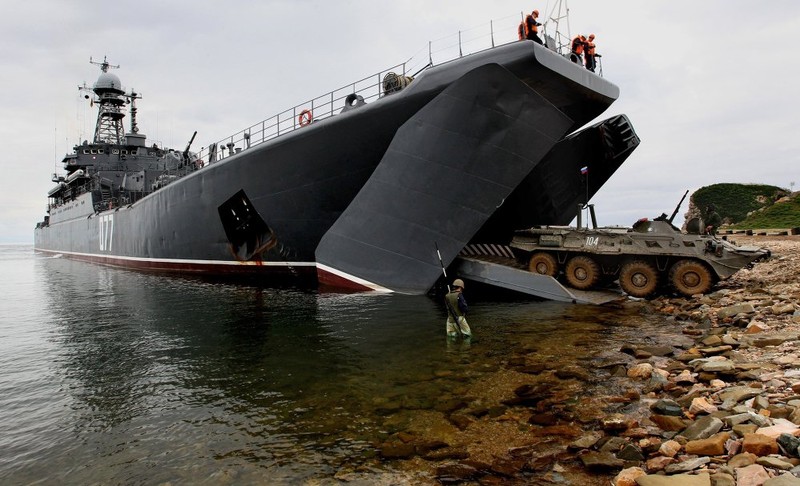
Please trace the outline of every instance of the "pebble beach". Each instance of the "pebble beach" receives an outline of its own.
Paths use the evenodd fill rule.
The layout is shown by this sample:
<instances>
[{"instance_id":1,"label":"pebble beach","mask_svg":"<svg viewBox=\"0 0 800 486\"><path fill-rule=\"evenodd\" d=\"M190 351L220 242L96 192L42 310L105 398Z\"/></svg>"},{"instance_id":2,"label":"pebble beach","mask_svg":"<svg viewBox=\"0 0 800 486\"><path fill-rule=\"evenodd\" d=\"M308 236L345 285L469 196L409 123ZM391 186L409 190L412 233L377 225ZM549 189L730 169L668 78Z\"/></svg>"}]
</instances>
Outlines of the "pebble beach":
<instances>
[{"instance_id":1,"label":"pebble beach","mask_svg":"<svg viewBox=\"0 0 800 486\"><path fill-rule=\"evenodd\" d=\"M413 484L426 479L432 484L546 484L640 486L759 486L800 485L800 258L800 236L736 236L736 244L768 247L773 256L719 283L709 294L690 297L663 296L650 300L629 299L619 304L642 313L663 315L665 331L656 338L644 335L591 361L593 366L551 370L532 353L517 350L509 355L504 367L468 392L479 401L443 405L437 417L379 443L380 455L413 474ZM593 393L581 395L580 390L591 382ZM444 440L440 432L445 425L450 429Z\"/></svg>"}]
</instances>

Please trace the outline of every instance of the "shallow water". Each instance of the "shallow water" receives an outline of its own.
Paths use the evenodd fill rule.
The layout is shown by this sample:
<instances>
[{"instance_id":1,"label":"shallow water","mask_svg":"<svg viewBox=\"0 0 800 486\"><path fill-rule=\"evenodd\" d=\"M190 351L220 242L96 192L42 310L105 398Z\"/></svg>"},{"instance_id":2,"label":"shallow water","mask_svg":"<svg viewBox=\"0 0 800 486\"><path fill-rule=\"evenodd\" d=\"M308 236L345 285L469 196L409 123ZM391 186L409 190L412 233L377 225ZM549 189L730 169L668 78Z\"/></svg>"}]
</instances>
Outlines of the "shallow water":
<instances>
[{"instance_id":1,"label":"shallow water","mask_svg":"<svg viewBox=\"0 0 800 486\"><path fill-rule=\"evenodd\" d=\"M35 254L30 246L0 246L2 309L0 327L0 479L3 484L181 483L204 484L235 483L277 484L325 481L337 473L367 464L376 475L395 466L377 459L375 445L392 433L393 414L429 410L467 384L499 369L510 355L524 351L555 367L572 365L591 366L604 356L613 355L627 339L659 331L657 320L625 310L531 301L526 298L488 294L478 287L466 291L475 338L470 342L446 340L444 330L445 310L431 297L369 294L337 295L299 289L274 289L132 272Z\"/></svg>"}]
</instances>

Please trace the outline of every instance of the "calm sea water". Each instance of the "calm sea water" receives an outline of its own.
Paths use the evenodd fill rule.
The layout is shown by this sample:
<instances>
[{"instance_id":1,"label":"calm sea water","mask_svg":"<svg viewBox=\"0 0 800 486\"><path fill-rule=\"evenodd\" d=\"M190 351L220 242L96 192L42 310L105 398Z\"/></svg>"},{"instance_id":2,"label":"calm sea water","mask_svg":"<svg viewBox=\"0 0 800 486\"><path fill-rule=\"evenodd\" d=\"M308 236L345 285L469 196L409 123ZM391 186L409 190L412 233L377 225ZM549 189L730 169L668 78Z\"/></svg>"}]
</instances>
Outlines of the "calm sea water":
<instances>
[{"instance_id":1,"label":"calm sea water","mask_svg":"<svg viewBox=\"0 0 800 486\"><path fill-rule=\"evenodd\" d=\"M436 300L424 296L319 294L311 290L262 288L132 272L35 254L30 246L0 246L0 484L323 484L340 471L364 469L377 477L392 471L393 464L377 460L374 445L393 432L387 425L387 402L414 409L432 408L466 380L494 370L513 348L545 349L553 359L572 365L619 348L619 344L646 324L622 311L513 298L465 294L472 305L470 319L476 338L470 343L447 341L444 331L445 310ZM441 378L440 370L453 371L451 378Z\"/></svg>"}]
</instances>

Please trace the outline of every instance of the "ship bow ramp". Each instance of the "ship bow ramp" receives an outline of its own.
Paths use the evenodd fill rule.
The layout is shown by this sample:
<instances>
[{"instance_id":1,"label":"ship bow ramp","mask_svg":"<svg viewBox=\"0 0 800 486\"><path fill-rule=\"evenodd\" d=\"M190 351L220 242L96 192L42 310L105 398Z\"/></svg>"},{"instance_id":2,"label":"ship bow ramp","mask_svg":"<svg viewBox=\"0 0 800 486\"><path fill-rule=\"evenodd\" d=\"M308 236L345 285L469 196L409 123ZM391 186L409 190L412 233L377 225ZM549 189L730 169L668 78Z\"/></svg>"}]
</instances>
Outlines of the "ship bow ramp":
<instances>
[{"instance_id":1,"label":"ship bow ramp","mask_svg":"<svg viewBox=\"0 0 800 486\"><path fill-rule=\"evenodd\" d=\"M583 204L590 200L641 143L626 115L616 115L572 134L559 141L543 159L514 190L476 235L472 242L509 242L515 231L537 225L568 225L575 217L578 204Z\"/></svg>"},{"instance_id":2,"label":"ship bow ramp","mask_svg":"<svg viewBox=\"0 0 800 486\"><path fill-rule=\"evenodd\" d=\"M426 293L442 273L436 250L438 245L445 265L449 264L510 194L572 126L573 121L507 70L496 64L487 64L468 72L448 87L401 126L373 174L354 199L321 240L316 250L319 280L323 286L394 291L405 293Z\"/></svg>"}]
</instances>

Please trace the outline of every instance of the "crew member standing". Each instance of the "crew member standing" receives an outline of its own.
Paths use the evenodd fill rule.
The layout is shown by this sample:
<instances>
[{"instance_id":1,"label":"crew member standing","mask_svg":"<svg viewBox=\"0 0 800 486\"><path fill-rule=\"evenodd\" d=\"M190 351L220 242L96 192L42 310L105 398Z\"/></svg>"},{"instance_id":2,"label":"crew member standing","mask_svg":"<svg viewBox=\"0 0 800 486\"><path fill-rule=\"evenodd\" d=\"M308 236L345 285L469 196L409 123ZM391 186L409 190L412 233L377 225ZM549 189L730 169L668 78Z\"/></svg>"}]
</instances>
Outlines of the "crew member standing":
<instances>
[{"instance_id":1,"label":"crew member standing","mask_svg":"<svg viewBox=\"0 0 800 486\"><path fill-rule=\"evenodd\" d=\"M717 213L714 205L711 204L706 207L706 233L711 235L715 235L718 227L722 224L721 216Z\"/></svg>"},{"instance_id":2,"label":"crew member standing","mask_svg":"<svg viewBox=\"0 0 800 486\"><path fill-rule=\"evenodd\" d=\"M538 27L543 25L537 21L539 14L538 10L533 10L532 13L527 16L525 20L525 25L526 37L528 40L532 40L537 43L543 45L543 41L541 39L538 35Z\"/></svg>"},{"instance_id":3,"label":"crew member standing","mask_svg":"<svg viewBox=\"0 0 800 486\"><path fill-rule=\"evenodd\" d=\"M468 309L467 304L463 295L464 281L456 278L453 282L453 288L445 297L445 304L447 308L448 317L446 323L446 331L448 337L456 337L461 333L467 338L471 336L471 330L468 324L465 316Z\"/></svg>"},{"instance_id":4,"label":"crew member standing","mask_svg":"<svg viewBox=\"0 0 800 486\"><path fill-rule=\"evenodd\" d=\"M594 34L590 34L585 44L585 65L588 70L595 72L596 64L595 57L600 57L602 56L596 53L596 46L594 42L595 36Z\"/></svg>"},{"instance_id":5,"label":"crew member standing","mask_svg":"<svg viewBox=\"0 0 800 486\"><path fill-rule=\"evenodd\" d=\"M571 61L577 64L582 64L582 55L584 51L586 40L585 36L581 35L577 35L572 39L571 50L571 55L570 57Z\"/></svg>"}]
</instances>

